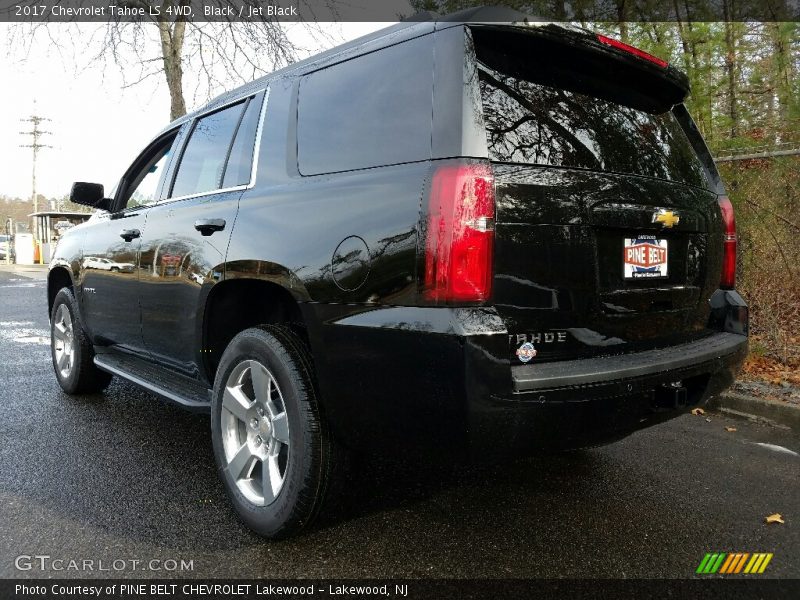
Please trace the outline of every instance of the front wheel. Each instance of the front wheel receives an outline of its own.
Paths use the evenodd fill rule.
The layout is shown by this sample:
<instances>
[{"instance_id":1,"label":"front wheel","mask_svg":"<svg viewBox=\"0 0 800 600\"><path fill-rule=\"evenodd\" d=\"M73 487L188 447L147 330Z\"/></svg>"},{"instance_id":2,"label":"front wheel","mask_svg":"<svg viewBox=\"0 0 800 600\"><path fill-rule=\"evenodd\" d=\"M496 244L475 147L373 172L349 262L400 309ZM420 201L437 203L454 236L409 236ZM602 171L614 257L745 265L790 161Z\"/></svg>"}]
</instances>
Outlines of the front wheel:
<instances>
[{"instance_id":1,"label":"front wheel","mask_svg":"<svg viewBox=\"0 0 800 600\"><path fill-rule=\"evenodd\" d=\"M55 297L51 314L51 352L53 365L58 382L64 391L69 394L92 393L104 390L110 383L112 376L96 367L93 362L94 354L93 346L82 328L78 315L77 304L70 288L62 288Z\"/></svg>"},{"instance_id":2,"label":"front wheel","mask_svg":"<svg viewBox=\"0 0 800 600\"><path fill-rule=\"evenodd\" d=\"M233 338L223 355L216 376L212 406L212 437L215 460L228 496L241 519L252 529L265 537L280 538L296 533L311 523L318 513L327 493L333 465L333 443L321 414L315 390L313 368L306 346L300 337L286 326L263 326L245 330Z\"/></svg>"}]
</instances>

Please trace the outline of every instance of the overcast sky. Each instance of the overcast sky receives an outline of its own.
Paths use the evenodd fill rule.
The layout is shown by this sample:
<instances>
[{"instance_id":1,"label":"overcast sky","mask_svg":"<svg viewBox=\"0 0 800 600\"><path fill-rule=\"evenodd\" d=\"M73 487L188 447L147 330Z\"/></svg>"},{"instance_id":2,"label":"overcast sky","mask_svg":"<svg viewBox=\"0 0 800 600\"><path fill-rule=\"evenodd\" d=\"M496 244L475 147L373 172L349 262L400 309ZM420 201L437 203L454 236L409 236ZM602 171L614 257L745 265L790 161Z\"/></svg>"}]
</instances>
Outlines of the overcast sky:
<instances>
[{"instance_id":1,"label":"overcast sky","mask_svg":"<svg viewBox=\"0 0 800 600\"><path fill-rule=\"evenodd\" d=\"M35 113L50 119L41 128L51 132L40 141L53 147L40 150L37 162L37 192L48 197L59 197L68 194L73 181L103 182L108 192L130 163L149 141L169 120L169 95L162 74L134 87L122 89L122 78L112 65L103 69L98 65L76 72L74 61L69 57L61 58L44 36L38 36L26 61L21 61L21 53L0 49L0 108L0 193L12 197L31 198L32 150L18 145L31 143L31 136L20 135L20 131L30 131L33 124L19 121ZM329 25L334 37L344 42L388 25L381 23L340 23ZM184 75L187 109L191 111L205 103L206 97L192 99L188 83L198 75L187 70ZM302 29L294 28L290 33L294 41L313 53L316 42ZM95 25L83 23L81 39L89 39ZM0 22L0 40L8 39L11 25ZM89 47L79 59L88 56Z\"/></svg>"}]
</instances>

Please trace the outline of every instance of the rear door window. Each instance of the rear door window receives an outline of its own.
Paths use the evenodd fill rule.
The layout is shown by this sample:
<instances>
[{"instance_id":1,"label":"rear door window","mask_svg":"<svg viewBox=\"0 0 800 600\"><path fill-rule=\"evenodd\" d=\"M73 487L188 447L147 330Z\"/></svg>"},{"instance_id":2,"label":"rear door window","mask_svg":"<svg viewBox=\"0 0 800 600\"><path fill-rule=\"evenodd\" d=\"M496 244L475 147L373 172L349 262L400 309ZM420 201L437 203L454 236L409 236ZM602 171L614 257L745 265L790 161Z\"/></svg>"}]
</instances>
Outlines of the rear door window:
<instances>
[{"instance_id":1,"label":"rear door window","mask_svg":"<svg viewBox=\"0 0 800 600\"><path fill-rule=\"evenodd\" d=\"M243 114L244 101L201 118L196 123L183 153L173 186L171 196L172 198L194 195L220 189L233 138Z\"/></svg>"},{"instance_id":2,"label":"rear door window","mask_svg":"<svg viewBox=\"0 0 800 600\"><path fill-rule=\"evenodd\" d=\"M430 159L433 70L433 35L428 35L405 42L326 68L303 77L300 84L297 129L299 171L305 176L425 160Z\"/></svg>"},{"instance_id":3,"label":"rear door window","mask_svg":"<svg viewBox=\"0 0 800 600\"><path fill-rule=\"evenodd\" d=\"M249 102L237 131L229 156L222 185L223 189L240 185L246 185L250 183L255 150L255 146L261 111L261 106L264 96L260 95Z\"/></svg>"},{"instance_id":4,"label":"rear door window","mask_svg":"<svg viewBox=\"0 0 800 600\"><path fill-rule=\"evenodd\" d=\"M499 162L532 164L587 169L645 176L699 186L706 185L702 166L677 120L671 111L655 114L560 87L538 83L534 69L524 69L511 73L498 70L485 63L479 63L480 87L490 160Z\"/></svg>"}]
</instances>

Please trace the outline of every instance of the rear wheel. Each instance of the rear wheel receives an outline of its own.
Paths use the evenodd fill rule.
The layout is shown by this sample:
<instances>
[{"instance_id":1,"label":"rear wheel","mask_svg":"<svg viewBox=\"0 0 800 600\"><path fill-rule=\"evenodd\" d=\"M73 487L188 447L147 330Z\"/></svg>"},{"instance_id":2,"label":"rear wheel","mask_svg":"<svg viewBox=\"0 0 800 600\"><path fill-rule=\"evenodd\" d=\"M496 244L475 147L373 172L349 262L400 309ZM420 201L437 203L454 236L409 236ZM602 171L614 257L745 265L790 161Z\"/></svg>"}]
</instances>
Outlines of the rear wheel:
<instances>
[{"instance_id":1,"label":"rear wheel","mask_svg":"<svg viewBox=\"0 0 800 600\"><path fill-rule=\"evenodd\" d=\"M62 288L55 297L51 314L51 352L53 365L58 382L64 391L69 394L92 393L104 390L110 383L112 376L96 367L93 362L94 354L93 346L82 328L78 315L77 304L70 288Z\"/></svg>"},{"instance_id":2,"label":"rear wheel","mask_svg":"<svg viewBox=\"0 0 800 600\"><path fill-rule=\"evenodd\" d=\"M212 436L215 458L226 491L237 513L247 525L261 535L272 538L286 537L311 524L318 513L326 495L334 461L332 440L321 415L315 389L312 365L307 349L299 336L288 328L279 326L264 326L245 330L235 337L224 352L217 372L212 405Z\"/></svg>"}]
</instances>

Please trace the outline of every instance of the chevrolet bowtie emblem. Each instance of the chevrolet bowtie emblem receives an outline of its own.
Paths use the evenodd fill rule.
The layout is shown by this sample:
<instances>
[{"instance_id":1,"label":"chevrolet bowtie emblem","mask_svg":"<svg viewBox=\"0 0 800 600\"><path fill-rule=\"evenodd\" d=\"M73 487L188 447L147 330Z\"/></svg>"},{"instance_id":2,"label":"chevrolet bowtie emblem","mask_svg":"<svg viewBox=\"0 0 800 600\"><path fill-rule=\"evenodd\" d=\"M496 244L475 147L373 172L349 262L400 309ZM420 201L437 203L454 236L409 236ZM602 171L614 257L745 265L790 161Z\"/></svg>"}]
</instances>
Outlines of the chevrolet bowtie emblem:
<instances>
[{"instance_id":1,"label":"chevrolet bowtie emblem","mask_svg":"<svg viewBox=\"0 0 800 600\"><path fill-rule=\"evenodd\" d=\"M659 223L666 228L671 228L680 222L680 216L675 212L664 209L659 209L653 216L652 223Z\"/></svg>"}]
</instances>

